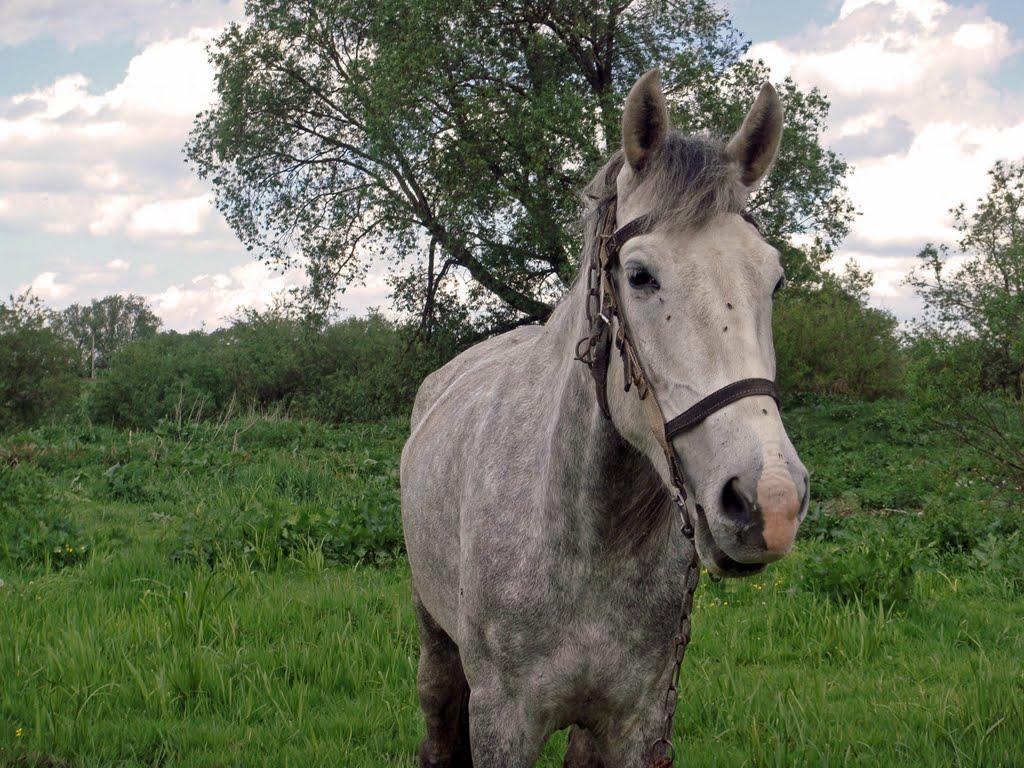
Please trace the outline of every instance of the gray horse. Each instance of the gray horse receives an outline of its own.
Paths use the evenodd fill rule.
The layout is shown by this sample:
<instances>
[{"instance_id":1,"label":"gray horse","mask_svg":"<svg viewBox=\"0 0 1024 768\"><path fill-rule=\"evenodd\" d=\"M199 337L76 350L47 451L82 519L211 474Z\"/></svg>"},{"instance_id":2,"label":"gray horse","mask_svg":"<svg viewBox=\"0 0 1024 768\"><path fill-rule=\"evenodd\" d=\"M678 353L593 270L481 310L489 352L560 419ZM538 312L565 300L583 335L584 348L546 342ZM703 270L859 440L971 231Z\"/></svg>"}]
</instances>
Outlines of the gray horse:
<instances>
[{"instance_id":1,"label":"gray horse","mask_svg":"<svg viewBox=\"0 0 1024 768\"><path fill-rule=\"evenodd\" d=\"M418 690L427 730L419 754L420 766L524 767L533 765L549 734L573 725L566 766L647 767L665 723L665 697L674 669L674 643L687 570L697 556L709 571L724 575L749 575L788 552L807 506L808 480L770 395L747 396L722 408L670 442L683 461L695 537L687 538L678 524L665 457L637 395L626 390L626 371L615 358L607 371L607 419L587 368L575 360L578 341L590 334L587 281L579 278L544 326L524 327L478 344L426 378L418 393L401 465L403 520L421 641ZM616 197L615 226L647 215L655 226L624 244L612 279L650 386L665 413L680 413L714 390L747 377L775 378L771 325L773 292L783 276L778 254L742 214L747 197L767 173L778 150L784 116L776 90L766 83L736 135L727 144L672 132L656 70L635 83L624 106L623 146L588 186L584 260L598 246L599 200Z\"/></svg>"}]
</instances>

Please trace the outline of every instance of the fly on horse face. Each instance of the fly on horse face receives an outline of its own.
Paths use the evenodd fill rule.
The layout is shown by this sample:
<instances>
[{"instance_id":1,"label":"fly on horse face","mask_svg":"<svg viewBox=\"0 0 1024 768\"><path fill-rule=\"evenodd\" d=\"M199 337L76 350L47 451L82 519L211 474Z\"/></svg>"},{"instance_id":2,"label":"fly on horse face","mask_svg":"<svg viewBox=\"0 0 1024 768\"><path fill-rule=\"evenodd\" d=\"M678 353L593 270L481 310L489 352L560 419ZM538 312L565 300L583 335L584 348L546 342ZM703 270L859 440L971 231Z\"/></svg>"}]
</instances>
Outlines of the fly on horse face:
<instances>
[{"instance_id":1,"label":"fly on horse face","mask_svg":"<svg viewBox=\"0 0 1024 768\"><path fill-rule=\"evenodd\" d=\"M544 326L524 327L479 343L425 379L418 393L401 465L403 520L421 642L417 689L427 725L419 756L421 766L531 767L550 733L572 726L566 766L624 768L671 765L671 730L679 665L689 634L689 611L701 561L713 574L750 575L789 551L808 504L808 477L781 423L774 383L775 361L771 330L773 294L783 275L778 256L743 211L749 194L767 174L778 150L784 120L778 94L766 83L735 136L726 143L673 132L656 70L641 77L625 101L622 145L585 190L583 272Z\"/></svg>"}]
</instances>

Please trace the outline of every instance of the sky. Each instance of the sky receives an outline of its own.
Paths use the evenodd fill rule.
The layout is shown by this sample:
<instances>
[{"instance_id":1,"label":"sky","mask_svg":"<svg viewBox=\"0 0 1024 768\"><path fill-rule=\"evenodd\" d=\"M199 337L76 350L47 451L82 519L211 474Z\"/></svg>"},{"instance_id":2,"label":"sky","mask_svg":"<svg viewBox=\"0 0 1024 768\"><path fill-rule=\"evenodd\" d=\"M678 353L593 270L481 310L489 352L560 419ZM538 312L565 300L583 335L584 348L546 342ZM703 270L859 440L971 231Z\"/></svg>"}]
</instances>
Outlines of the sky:
<instances>
[{"instance_id":1,"label":"sky","mask_svg":"<svg viewBox=\"0 0 1024 768\"><path fill-rule=\"evenodd\" d=\"M210 188L195 178L181 152L196 113L212 101L213 78L204 48L225 24L242 18L241 0L0 0L0 297L30 288L54 308L116 292L145 295L169 329L213 328L245 308L264 308L283 290L301 283L301 273L278 274L260 264L239 244L214 206ZM792 76L803 88L820 87L830 98L833 110L823 141L850 162L849 194L860 214L831 266L839 270L850 258L875 273L871 301L907 321L920 312L917 300L901 282L925 242L955 242L949 208L960 202L971 203L986 191L986 172L997 159L1019 160L1024 154L1024 3L1016 0L969 3L952 0L720 0L752 45L749 55L769 63L775 77ZM349 289L341 303L351 313L389 304L383 276L372 272L365 285Z\"/></svg>"}]
</instances>

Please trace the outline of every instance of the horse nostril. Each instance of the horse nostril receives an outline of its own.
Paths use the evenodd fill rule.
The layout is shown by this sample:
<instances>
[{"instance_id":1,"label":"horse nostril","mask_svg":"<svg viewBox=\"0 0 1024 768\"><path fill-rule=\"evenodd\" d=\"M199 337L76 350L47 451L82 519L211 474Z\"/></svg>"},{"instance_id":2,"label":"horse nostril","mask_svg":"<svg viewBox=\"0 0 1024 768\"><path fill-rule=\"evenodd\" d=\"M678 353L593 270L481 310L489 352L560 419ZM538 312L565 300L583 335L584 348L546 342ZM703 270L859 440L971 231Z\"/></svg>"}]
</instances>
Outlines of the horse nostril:
<instances>
[{"instance_id":1,"label":"horse nostril","mask_svg":"<svg viewBox=\"0 0 1024 768\"><path fill-rule=\"evenodd\" d=\"M742 526L747 526L756 522L755 517L755 505L747 496L740 487L738 478L732 478L724 486L721 498L722 510L726 517Z\"/></svg>"}]
</instances>

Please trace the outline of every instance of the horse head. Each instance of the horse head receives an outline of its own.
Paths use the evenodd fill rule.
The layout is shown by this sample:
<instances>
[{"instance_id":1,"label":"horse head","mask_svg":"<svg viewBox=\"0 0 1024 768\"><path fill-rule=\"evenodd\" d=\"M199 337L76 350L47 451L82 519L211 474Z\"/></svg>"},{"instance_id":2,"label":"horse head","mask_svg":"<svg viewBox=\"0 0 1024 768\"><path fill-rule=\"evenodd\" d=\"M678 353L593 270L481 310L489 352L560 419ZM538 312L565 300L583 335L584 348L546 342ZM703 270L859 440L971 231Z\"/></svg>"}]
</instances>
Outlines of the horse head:
<instances>
[{"instance_id":1,"label":"horse head","mask_svg":"<svg viewBox=\"0 0 1024 768\"><path fill-rule=\"evenodd\" d=\"M784 278L778 251L766 241L745 211L748 198L767 175L779 150L784 115L778 93L766 83L736 134L727 143L680 135L672 130L657 70L640 77L625 102L622 153L605 168L614 189L616 228L641 219L649 224L622 244L608 273L612 291L647 383L664 415L681 414L705 397L736 382L774 380L776 367L772 333L773 298ZM667 441L681 460L682 473L694 494L693 525L697 550L708 569L727 576L752 573L790 551L809 498L808 474L785 431L776 402L769 393L745 395L717 408ZM628 368L612 365L608 373L608 410L619 432L659 468L667 485L671 482L662 449L639 399L627 392Z\"/></svg>"}]
</instances>

